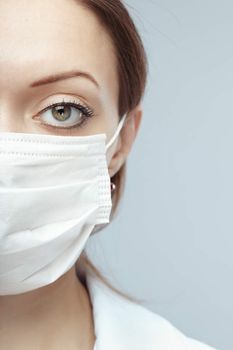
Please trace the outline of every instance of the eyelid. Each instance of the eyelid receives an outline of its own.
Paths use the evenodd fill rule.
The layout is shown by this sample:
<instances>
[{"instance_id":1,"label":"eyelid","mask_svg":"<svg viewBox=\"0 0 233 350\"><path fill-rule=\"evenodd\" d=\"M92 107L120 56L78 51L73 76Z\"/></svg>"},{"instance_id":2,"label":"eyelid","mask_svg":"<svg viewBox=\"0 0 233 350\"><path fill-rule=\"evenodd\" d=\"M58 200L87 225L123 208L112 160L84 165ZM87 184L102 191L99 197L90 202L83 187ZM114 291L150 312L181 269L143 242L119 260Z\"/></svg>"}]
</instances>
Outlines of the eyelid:
<instances>
[{"instance_id":1,"label":"eyelid","mask_svg":"<svg viewBox=\"0 0 233 350\"><path fill-rule=\"evenodd\" d=\"M36 106L36 110L42 111L43 110L49 105L58 103L67 102L65 103L71 102L79 103L90 109L94 110L94 108L90 103L86 101L86 99L81 96L78 96L74 94L62 93L58 93L47 96L47 98L40 101ZM71 100L72 97L72 101Z\"/></svg>"},{"instance_id":2,"label":"eyelid","mask_svg":"<svg viewBox=\"0 0 233 350\"><path fill-rule=\"evenodd\" d=\"M42 112L46 112L46 111L51 109L56 106L68 105L76 109L80 109L80 111L83 107L83 111L84 115L85 113L90 115L94 115L94 110L89 107L89 106L82 102L76 100L72 100L66 101L63 97L63 100L61 101L52 102L46 105L38 114L41 114Z\"/></svg>"}]
</instances>

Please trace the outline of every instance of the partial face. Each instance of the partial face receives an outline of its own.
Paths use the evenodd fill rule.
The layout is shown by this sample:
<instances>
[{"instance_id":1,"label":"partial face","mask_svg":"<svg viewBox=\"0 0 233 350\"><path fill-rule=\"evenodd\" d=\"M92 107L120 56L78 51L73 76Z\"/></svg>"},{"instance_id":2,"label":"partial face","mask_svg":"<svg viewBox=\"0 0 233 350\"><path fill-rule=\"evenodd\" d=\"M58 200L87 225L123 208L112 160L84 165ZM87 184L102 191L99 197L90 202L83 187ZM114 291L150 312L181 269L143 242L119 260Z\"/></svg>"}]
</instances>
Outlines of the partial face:
<instances>
[{"instance_id":1,"label":"partial face","mask_svg":"<svg viewBox=\"0 0 233 350\"><path fill-rule=\"evenodd\" d=\"M114 48L106 31L100 24L94 14L81 6L74 0L8 0L0 2L0 132L17 132L74 136L90 135L98 133L106 133L109 140L116 128L120 118L117 112L118 96L118 81ZM71 71L84 72L92 77L82 75L57 81L34 83L49 76ZM62 106L63 102L72 103L72 106ZM51 107L52 104L59 104L55 107ZM45 110L49 105L49 109Z\"/></svg>"}]
</instances>

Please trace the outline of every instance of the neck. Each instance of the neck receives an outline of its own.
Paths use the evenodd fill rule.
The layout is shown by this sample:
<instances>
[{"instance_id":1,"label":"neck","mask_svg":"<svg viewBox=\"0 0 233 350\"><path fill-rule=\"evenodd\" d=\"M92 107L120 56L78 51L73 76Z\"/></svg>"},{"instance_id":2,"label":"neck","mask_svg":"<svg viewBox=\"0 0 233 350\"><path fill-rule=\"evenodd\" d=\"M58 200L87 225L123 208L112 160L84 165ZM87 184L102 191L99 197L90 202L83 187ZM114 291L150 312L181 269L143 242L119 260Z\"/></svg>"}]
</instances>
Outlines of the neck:
<instances>
[{"instance_id":1,"label":"neck","mask_svg":"<svg viewBox=\"0 0 233 350\"><path fill-rule=\"evenodd\" d=\"M0 296L0 340L1 348L8 349L34 349L36 343L36 348L45 350L48 349L66 348L73 349L93 349L94 343L94 327L90 300L87 291L78 278L75 271L75 266L53 283L39 289L18 295Z\"/></svg>"}]
</instances>

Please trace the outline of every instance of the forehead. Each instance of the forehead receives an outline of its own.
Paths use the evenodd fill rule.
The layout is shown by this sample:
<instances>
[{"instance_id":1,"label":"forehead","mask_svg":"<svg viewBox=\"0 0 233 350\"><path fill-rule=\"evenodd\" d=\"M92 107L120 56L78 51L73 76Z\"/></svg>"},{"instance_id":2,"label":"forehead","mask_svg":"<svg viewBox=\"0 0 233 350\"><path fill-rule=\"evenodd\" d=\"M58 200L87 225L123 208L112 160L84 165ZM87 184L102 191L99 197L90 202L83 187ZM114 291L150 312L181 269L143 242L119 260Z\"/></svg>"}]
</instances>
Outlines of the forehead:
<instances>
[{"instance_id":1,"label":"forehead","mask_svg":"<svg viewBox=\"0 0 233 350\"><path fill-rule=\"evenodd\" d=\"M19 0L0 1L0 69L1 73L0 82L4 80L2 73L7 72L7 79L11 79L17 75L19 79L23 77L19 73L23 73L24 80L31 81L54 71L57 72L71 68L86 70L92 73L101 86L106 87L116 81L116 63L116 57L113 44L106 30L100 23L95 14L83 7L76 0Z\"/></svg>"}]
</instances>

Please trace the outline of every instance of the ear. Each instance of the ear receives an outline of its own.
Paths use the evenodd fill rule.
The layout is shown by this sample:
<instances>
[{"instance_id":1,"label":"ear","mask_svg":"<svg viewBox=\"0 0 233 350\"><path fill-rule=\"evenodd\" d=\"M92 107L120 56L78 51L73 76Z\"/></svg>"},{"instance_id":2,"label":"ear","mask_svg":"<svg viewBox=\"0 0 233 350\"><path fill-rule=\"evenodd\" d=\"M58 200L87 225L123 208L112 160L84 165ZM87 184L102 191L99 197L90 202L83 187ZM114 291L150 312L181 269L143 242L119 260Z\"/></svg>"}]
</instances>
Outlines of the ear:
<instances>
[{"instance_id":1,"label":"ear","mask_svg":"<svg viewBox=\"0 0 233 350\"><path fill-rule=\"evenodd\" d=\"M119 135L118 140L117 146L110 160L109 165L109 174L112 178L119 170L125 162L129 154L138 132L142 117L142 109L141 105L139 105L131 111L127 116L123 127Z\"/></svg>"}]
</instances>

